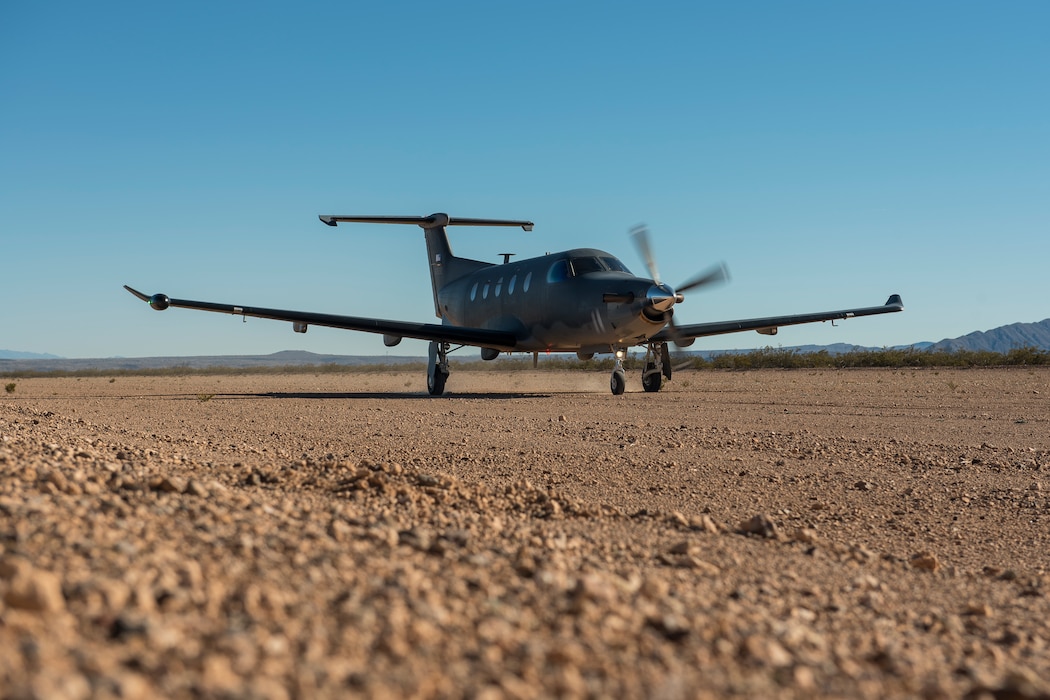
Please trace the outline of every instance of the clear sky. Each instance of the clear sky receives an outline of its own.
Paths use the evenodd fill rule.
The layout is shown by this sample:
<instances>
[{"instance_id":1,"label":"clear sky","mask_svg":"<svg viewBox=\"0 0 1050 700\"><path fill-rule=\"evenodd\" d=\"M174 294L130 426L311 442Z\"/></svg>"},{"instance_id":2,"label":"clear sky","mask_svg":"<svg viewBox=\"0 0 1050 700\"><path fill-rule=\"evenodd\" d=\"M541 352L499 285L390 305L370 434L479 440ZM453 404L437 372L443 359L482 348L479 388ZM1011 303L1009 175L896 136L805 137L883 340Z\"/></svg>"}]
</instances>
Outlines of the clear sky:
<instances>
[{"instance_id":1,"label":"clear sky","mask_svg":"<svg viewBox=\"0 0 1050 700\"><path fill-rule=\"evenodd\" d=\"M188 299L416 321L434 320L422 231L416 227L323 226L317 214L429 214L532 219L536 229L449 229L455 253L496 262L501 251L527 256L573 247L598 247L616 254L637 273L644 269L626 234L639 221L650 225L663 277L672 284L724 259L734 276L726 287L694 293L676 311L680 324L881 304L894 291L905 299L904 314L783 329L775 339L751 333L701 339L692 349L844 342L875 346L907 344L1050 317L1050 2L525 2L37 2L9 0L0 10L0 348L78 357L269 353L287 349L344 354L388 353L378 336L313 327L307 335L293 334L290 324L174 309L158 314L125 292L122 284ZM396 354L425 354L424 343L405 341Z\"/></svg>"}]
</instances>

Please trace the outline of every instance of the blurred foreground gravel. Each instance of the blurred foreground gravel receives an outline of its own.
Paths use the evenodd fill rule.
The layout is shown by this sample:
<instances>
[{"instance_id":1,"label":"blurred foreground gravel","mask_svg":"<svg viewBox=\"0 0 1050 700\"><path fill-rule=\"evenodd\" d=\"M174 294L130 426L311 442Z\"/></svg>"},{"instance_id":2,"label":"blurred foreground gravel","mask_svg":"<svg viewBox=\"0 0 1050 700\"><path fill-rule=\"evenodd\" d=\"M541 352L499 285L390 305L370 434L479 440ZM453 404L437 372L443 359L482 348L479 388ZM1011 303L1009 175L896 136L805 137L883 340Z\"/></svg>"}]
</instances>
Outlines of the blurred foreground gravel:
<instances>
[{"instance_id":1,"label":"blurred foreground gravel","mask_svg":"<svg viewBox=\"0 0 1050 700\"><path fill-rule=\"evenodd\" d=\"M0 396L0 692L4 698L609 697L946 697L1050 698L1050 575L1050 370L682 372L660 394L607 395L605 373L453 373L446 398L424 397L421 378L411 374L5 379L15 389Z\"/></svg>"}]
</instances>

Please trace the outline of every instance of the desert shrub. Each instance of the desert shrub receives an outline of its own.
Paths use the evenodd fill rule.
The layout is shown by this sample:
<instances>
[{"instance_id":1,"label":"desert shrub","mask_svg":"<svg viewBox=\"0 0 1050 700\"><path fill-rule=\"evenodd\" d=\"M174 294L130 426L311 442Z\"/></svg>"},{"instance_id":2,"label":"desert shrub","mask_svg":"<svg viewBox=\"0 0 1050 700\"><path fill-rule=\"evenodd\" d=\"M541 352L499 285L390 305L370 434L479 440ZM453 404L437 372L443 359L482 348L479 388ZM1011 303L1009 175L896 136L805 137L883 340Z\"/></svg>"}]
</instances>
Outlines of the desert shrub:
<instances>
[{"instance_id":1,"label":"desert shrub","mask_svg":"<svg viewBox=\"0 0 1050 700\"><path fill-rule=\"evenodd\" d=\"M934 351L912 348L889 348L855 351L834 355L825 350L802 352L796 349L766 347L742 353L729 352L707 358L678 352L671 355L671 363L676 371L687 369L701 370L800 369L829 368L881 368L982 367L1050 365L1050 351L1032 347L1017 348L1005 353L966 350ZM182 365L161 368L57 370L22 370L10 377L97 377L132 376L207 376L305 374L353 374L358 373L425 372L426 362L385 363L377 359L376 363L234 367L219 366L197 367ZM615 363L612 355L601 355L589 360L580 360L572 354L541 355L537 366L539 370L611 371ZM449 358L453 369L471 371L508 371L531 370L533 366L532 354L521 353L514 355L503 355L492 361ZM629 352L622 362L625 370L641 369L645 353L636 349ZM8 394L14 391L14 383L8 385Z\"/></svg>"},{"instance_id":2,"label":"desert shrub","mask_svg":"<svg viewBox=\"0 0 1050 700\"><path fill-rule=\"evenodd\" d=\"M5 389L6 393L14 393L16 389L16 383L12 382L5 385Z\"/></svg>"}]
</instances>

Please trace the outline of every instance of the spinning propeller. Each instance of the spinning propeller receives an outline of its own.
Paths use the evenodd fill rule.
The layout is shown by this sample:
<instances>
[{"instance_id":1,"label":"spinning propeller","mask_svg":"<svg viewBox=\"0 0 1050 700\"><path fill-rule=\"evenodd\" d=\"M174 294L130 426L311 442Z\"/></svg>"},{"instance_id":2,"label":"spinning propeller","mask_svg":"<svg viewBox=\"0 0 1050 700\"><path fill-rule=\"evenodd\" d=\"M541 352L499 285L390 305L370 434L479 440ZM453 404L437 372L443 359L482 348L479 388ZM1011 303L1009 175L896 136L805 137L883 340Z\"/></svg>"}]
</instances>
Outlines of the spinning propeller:
<instances>
[{"instance_id":1,"label":"spinning propeller","mask_svg":"<svg viewBox=\"0 0 1050 700\"><path fill-rule=\"evenodd\" d=\"M675 289L661 282L648 229L645 225L638 225L631 229L630 235L654 283L647 293L648 308L656 313L649 316L655 320L662 317L668 324L671 337L676 339L677 333L673 318L672 308L675 303L684 301L684 292L729 281L729 272L724 262L717 263L690 278Z\"/></svg>"}]
</instances>

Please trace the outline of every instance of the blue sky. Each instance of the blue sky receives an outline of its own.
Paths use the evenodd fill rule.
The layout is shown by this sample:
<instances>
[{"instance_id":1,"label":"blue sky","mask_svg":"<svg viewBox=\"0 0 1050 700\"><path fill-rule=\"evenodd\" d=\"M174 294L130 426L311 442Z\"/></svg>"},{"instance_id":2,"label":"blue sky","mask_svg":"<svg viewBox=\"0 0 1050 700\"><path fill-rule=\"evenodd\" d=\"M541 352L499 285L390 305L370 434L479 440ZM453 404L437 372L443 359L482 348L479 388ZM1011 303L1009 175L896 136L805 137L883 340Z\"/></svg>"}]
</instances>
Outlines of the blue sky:
<instances>
[{"instance_id":1,"label":"blue sky","mask_svg":"<svg viewBox=\"0 0 1050 700\"><path fill-rule=\"evenodd\" d=\"M291 348L338 354L384 354L378 336L319 328L293 335L289 324L180 310L155 313L122 290L122 284L182 298L417 321L434 319L422 232L415 227L323 226L318 213L422 215L441 210L458 216L531 218L536 229L449 229L455 253L496 262L505 250L525 256L591 245L613 252L638 273L644 269L626 234L639 221L650 225L663 278L673 283L724 259L734 276L730 285L690 295L675 317L686 323L881 304L894 291L906 301L904 314L784 329L775 339L748 333L699 340L693 349L845 342L879 346L934 340L1050 316L1050 41L1050 4L1043 2L630 2L37 3L15 0L0 8L0 348L77 357L268 353ZM424 354L425 344L406 341L397 354Z\"/></svg>"}]
</instances>

